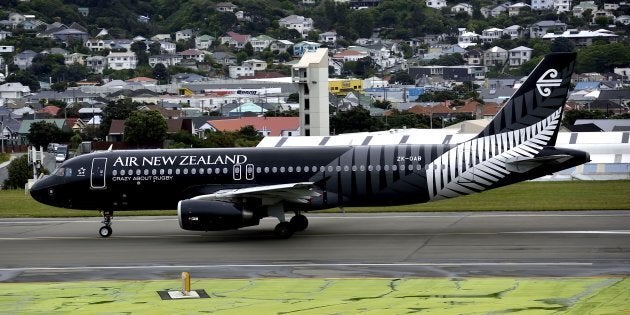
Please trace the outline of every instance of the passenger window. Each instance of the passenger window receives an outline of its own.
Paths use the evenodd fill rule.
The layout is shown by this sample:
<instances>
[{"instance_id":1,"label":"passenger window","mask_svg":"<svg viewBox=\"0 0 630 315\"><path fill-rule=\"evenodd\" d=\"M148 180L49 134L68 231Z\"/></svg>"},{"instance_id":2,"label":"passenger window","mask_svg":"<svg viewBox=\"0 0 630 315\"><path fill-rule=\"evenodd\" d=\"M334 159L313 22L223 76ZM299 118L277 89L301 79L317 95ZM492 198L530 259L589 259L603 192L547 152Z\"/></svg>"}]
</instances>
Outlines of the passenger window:
<instances>
[{"instance_id":1,"label":"passenger window","mask_svg":"<svg viewBox=\"0 0 630 315\"><path fill-rule=\"evenodd\" d=\"M67 168L65 174L66 177L71 177L72 175L72 170L71 168Z\"/></svg>"},{"instance_id":2,"label":"passenger window","mask_svg":"<svg viewBox=\"0 0 630 315\"><path fill-rule=\"evenodd\" d=\"M113 176L117 176L117 170L113 170L112 173Z\"/></svg>"},{"instance_id":3,"label":"passenger window","mask_svg":"<svg viewBox=\"0 0 630 315\"><path fill-rule=\"evenodd\" d=\"M280 172L283 173L285 172L285 167L283 166L281 167L280 168Z\"/></svg>"}]
</instances>

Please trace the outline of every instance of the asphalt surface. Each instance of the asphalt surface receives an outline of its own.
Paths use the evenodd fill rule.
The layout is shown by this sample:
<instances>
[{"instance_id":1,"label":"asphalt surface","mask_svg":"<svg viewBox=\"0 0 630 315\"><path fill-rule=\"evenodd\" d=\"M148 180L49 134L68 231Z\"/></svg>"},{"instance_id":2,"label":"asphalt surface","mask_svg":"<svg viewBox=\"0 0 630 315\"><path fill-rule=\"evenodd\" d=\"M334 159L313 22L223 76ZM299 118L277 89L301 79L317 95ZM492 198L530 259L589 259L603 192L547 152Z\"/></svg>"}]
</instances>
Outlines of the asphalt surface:
<instances>
[{"instance_id":1,"label":"asphalt surface","mask_svg":"<svg viewBox=\"0 0 630 315\"><path fill-rule=\"evenodd\" d=\"M265 218L260 226L225 232L193 232L181 230L176 217L115 217L113 223L114 234L109 238L99 238L100 218L60 219L0 219L0 282L132 279L177 279L182 271L189 271L193 277L232 278L271 277L460 277L483 276L593 276L630 275L630 211L589 211L582 212L393 213L381 214L307 214L311 223L308 229L285 240L275 239L272 232L277 220Z\"/></svg>"}]
</instances>

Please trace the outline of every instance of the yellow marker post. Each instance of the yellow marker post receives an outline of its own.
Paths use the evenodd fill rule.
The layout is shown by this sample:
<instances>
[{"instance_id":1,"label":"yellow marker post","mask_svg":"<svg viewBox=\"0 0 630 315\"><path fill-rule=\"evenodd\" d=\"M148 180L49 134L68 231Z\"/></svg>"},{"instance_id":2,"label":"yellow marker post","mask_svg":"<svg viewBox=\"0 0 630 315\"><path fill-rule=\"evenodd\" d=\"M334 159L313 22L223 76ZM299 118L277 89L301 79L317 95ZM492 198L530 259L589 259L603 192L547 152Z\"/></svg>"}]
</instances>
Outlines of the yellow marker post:
<instances>
[{"instance_id":1,"label":"yellow marker post","mask_svg":"<svg viewBox=\"0 0 630 315\"><path fill-rule=\"evenodd\" d=\"M190 278L190 274L187 272L182 272L181 277L182 277L183 285L183 289L182 291L183 295L189 295L190 291L191 291Z\"/></svg>"}]
</instances>

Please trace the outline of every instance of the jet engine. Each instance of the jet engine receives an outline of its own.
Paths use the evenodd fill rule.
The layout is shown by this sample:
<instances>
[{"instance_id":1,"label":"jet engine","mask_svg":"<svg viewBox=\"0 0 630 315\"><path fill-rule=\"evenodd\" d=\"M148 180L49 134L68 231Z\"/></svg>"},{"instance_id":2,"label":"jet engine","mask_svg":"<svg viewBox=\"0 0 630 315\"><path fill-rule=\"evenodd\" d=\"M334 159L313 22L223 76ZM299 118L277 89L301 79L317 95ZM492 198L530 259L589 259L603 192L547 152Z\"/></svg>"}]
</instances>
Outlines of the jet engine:
<instances>
[{"instance_id":1,"label":"jet engine","mask_svg":"<svg viewBox=\"0 0 630 315\"><path fill-rule=\"evenodd\" d=\"M242 206L229 202L217 201L183 200L178 203L178 216L180 227L185 230L204 231L215 231L235 229L248 226L258 225L260 218L253 215L253 212L245 210Z\"/></svg>"}]
</instances>

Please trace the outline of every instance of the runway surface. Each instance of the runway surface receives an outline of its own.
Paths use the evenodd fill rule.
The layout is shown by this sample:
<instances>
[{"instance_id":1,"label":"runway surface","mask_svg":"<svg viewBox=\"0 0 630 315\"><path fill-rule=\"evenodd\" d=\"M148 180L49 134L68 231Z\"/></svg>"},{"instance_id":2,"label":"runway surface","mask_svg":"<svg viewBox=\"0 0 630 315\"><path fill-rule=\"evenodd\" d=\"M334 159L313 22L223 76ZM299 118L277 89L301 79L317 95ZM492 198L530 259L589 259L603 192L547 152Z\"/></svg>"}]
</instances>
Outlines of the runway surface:
<instances>
[{"instance_id":1,"label":"runway surface","mask_svg":"<svg viewBox=\"0 0 630 315\"><path fill-rule=\"evenodd\" d=\"M265 219L260 226L225 232L192 232L181 230L176 217L114 217L113 236L105 239L99 237L100 218L56 219L0 219L0 281L9 282L42 281L68 281L100 279L175 279L184 270L199 278L300 277L446 277L497 276L569 276L630 275L630 211L589 211L582 212L390 213L384 214L308 214L310 225L308 229L286 240L274 239L272 231L278 220Z\"/></svg>"}]
</instances>

